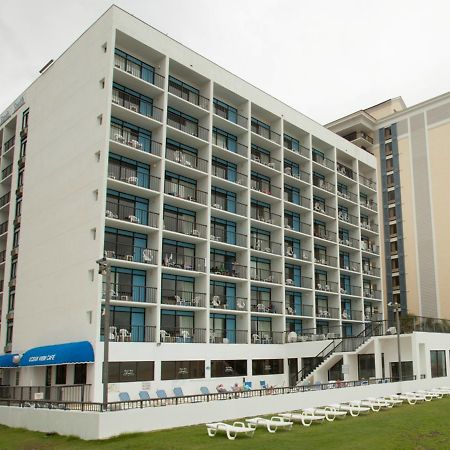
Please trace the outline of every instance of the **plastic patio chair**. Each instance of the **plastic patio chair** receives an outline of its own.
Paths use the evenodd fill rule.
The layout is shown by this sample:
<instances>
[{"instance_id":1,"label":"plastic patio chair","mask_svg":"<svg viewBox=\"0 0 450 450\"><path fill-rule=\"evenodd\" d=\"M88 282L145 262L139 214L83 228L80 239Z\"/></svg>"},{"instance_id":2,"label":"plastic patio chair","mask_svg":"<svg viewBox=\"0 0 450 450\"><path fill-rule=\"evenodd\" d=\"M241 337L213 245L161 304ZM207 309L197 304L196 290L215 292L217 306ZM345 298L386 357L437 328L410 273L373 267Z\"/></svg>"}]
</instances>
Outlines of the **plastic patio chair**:
<instances>
[{"instance_id":1,"label":"plastic patio chair","mask_svg":"<svg viewBox=\"0 0 450 450\"><path fill-rule=\"evenodd\" d=\"M201 387L200 388L200 392L204 395L209 395L210 393L209 389L208 388L208 387L203 386Z\"/></svg>"},{"instance_id":2,"label":"plastic patio chair","mask_svg":"<svg viewBox=\"0 0 450 450\"><path fill-rule=\"evenodd\" d=\"M165 390L161 389L162 390L158 390L157 389L156 394L159 399L163 399L167 398L167 394Z\"/></svg>"},{"instance_id":3,"label":"plastic patio chair","mask_svg":"<svg viewBox=\"0 0 450 450\"><path fill-rule=\"evenodd\" d=\"M176 397L184 397L184 392L183 394L182 388L178 387L174 387L176 388L173 388L173 392Z\"/></svg>"},{"instance_id":4,"label":"plastic patio chair","mask_svg":"<svg viewBox=\"0 0 450 450\"><path fill-rule=\"evenodd\" d=\"M119 400L122 402L126 402L131 401L130 397L128 392L120 392L119 395Z\"/></svg>"},{"instance_id":5,"label":"plastic patio chair","mask_svg":"<svg viewBox=\"0 0 450 450\"><path fill-rule=\"evenodd\" d=\"M141 391L140 390L139 395L140 400L150 400L150 396L148 391Z\"/></svg>"}]
</instances>

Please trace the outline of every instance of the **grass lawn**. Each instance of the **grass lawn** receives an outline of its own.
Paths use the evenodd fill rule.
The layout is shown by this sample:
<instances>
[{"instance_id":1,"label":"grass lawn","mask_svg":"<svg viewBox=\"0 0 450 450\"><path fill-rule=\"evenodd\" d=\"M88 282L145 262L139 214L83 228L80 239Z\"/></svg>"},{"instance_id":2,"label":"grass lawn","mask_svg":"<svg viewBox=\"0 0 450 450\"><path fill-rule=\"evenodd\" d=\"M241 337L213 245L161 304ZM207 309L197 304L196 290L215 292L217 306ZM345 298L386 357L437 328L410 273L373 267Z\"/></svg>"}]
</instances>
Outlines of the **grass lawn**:
<instances>
[{"instance_id":1,"label":"grass lawn","mask_svg":"<svg viewBox=\"0 0 450 450\"><path fill-rule=\"evenodd\" d=\"M369 449L383 450L388 449L450 449L450 397L412 406L407 404L377 413L371 413L355 418L348 417L329 423L312 425L309 429L295 423L292 431L280 431L271 435L264 429L258 427L253 438L239 437L234 441L229 441L223 433L213 438L208 438L205 426L195 426L155 432L126 435L104 441L83 441L76 438L27 431L0 426L0 449L19 449L23 450L54 449L62 450L95 449L121 450L128 449L156 449L160 450L179 449L256 449L260 450L289 449Z\"/></svg>"}]
</instances>

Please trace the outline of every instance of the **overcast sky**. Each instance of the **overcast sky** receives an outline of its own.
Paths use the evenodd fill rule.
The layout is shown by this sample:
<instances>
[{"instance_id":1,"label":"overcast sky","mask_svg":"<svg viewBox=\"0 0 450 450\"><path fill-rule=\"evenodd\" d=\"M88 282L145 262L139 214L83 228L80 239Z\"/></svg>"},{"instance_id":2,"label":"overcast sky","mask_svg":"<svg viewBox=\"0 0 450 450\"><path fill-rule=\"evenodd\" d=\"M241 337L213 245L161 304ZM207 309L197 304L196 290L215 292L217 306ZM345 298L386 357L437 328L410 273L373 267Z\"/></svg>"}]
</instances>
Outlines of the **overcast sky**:
<instances>
[{"instance_id":1,"label":"overcast sky","mask_svg":"<svg viewBox=\"0 0 450 450\"><path fill-rule=\"evenodd\" d=\"M325 123L352 112L400 95L409 106L450 90L450 2L446 0L339 0L115 0L117 5L239 76L321 123ZM0 0L0 113L38 76L38 71L51 59L55 59L114 2L108 0Z\"/></svg>"}]
</instances>

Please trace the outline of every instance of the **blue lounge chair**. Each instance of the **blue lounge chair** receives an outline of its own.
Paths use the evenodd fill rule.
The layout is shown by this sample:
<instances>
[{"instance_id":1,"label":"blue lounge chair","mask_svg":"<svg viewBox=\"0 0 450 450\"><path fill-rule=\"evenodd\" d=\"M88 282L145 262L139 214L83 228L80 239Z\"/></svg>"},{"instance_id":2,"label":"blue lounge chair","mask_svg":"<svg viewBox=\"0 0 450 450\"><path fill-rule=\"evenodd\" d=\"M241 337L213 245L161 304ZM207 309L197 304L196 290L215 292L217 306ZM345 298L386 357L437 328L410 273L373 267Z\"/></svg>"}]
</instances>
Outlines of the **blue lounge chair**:
<instances>
[{"instance_id":1,"label":"blue lounge chair","mask_svg":"<svg viewBox=\"0 0 450 450\"><path fill-rule=\"evenodd\" d=\"M150 396L148 391L141 391L140 390L139 395L140 400L150 400Z\"/></svg>"},{"instance_id":2,"label":"blue lounge chair","mask_svg":"<svg viewBox=\"0 0 450 450\"><path fill-rule=\"evenodd\" d=\"M260 380L260 385L261 389L268 389L268 386L265 380Z\"/></svg>"},{"instance_id":3,"label":"blue lounge chair","mask_svg":"<svg viewBox=\"0 0 450 450\"><path fill-rule=\"evenodd\" d=\"M203 395L209 395L210 393L210 392L208 388L204 386L202 386L201 388L200 386L200 390Z\"/></svg>"},{"instance_id":4,"label":"blue lounge chair","mask_svg":"<svg viewBox=\"0 0 450 450\"><path fill-rule=\"evenodd\" d=\"M184 392L183 394L182 388L178 387L174 387L176 388L173 388L173 392L176 397L184 397Z\"/></svg>"},{"instance_id":5,"label":"blue lounge chair","mask_svg":"<svg viewBox=\"0 0 450 450\"><path fill-rule=\"evenodd\" d=\"M122 402L126 402L131 401L130 397L128 393L129 392L120 392L119 395L119 400Z\"/></svg>"},{"instance_id":6,"label":"blue lounge chair","mask_svg":"<svg viewBox=\"0 0 450 450\"><path fill-rule=\"evenodd\" d=\"M252 388L252 382L250 381L245 381L244 384L244 390L251 390Z\"/></svg>"},{"instance_id":7,"label":"blue lounge chair","mask_svg":"<svg viewBox=\"0 0 450 450\"><path fill-rule=\"evenodd\" d=\"M158 390L157 389L156 394L159 399L163 399L167 398L167 395L165 390Z\"/></svg>"}]
</instances>

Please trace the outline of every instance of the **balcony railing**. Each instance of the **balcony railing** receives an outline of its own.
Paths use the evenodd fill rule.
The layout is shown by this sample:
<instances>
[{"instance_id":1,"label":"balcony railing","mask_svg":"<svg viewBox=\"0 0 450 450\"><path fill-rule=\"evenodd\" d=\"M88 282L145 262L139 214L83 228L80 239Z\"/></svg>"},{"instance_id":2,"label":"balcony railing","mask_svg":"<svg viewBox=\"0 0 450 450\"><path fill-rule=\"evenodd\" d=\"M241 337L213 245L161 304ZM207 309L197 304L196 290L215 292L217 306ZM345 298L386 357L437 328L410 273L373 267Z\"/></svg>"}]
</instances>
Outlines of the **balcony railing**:
<instances>
[{"instance_id":1,"label":"balcony railing","mask_svg":"<svg viewBox=\"0 0 450 450\"><path fill-rule=\"evenodd\" d=\"M251 338L251 344L280 344L284 343L284 332L266 331L260 331L258 332L252 331Z\"/></svg>"},{"instance_id":2,"label":"balcony railing","mask_svg":"<svg viewBox=\"0 0 450 450\"><path fill-rule=\"evenodd\" d=\"M251 267L250 270L251 276L251 280L256 281L268 282L272 283L281 284L282 282L282 274L283 273L267 269L262 269Z\"/></svg>"},{"instance_id":3,"label":"balcony railing","mask_svg":"<svg viewBox=\"0 0 450 450\"><path fill-rule=\"evenodd\" d=\"M203 96L195 92L190 89L183 89L183 83L174 83L169 78L169 84L168 89L170 93L189 102L202 108L209 111L209 106L210 102L209 98Z\"/></svg>"},{"instance_id":4,"label":"balcony railing","mask_svg":"<svg viewBox=\"0 0 450 450\"><path fill-rule=\"evenodd\" d=\"M111 300L125 301L132 302L152 303L156 303L156 288L152 287L135 285L128 285L120 283L112 283L111 286ZM103 283L103 287L102 298L105 298L106 294L106 283Z\"/></svg>"},{"instance_id":5,"label":"balcony railing","mask_svg":"<svg viewBox=\"0 0 450 450\"><path fill-rule=\"evenodd\" d=\"M369 223L365 221L361 221L360 226L364 229L372 232L377 233L379 229L378 224L373 223Z\"/></svg>"},{"instance_id":6,"label":"balcony railing","mask_svg":"<svg viewBox=\"0 0 450 450\"><path fill-rule=\"evenodd\" d=\"M264 313L279 314L283 313L283 302L265 300L251 299L251 311L254 312Z\"/></svg>"},{"instance_id":7,"label":"balcony railing","mask_svg":"<svg viewBox=\"0 0 450 450\"><path fill-rule=\"evenodd\" d=\"M358 226L359 221L358 217L347 212L343 210L339 210L338 212L338 216L339 220L340 220L347 223Z\"/></svg>"},{"instance_id":8,"label":"balcony railing","mask_svg":"<svg viewBox=\"0 0 450 450\"><path fill-rule=\"evenodd\" d=\"M210 295L210 307L216 309L220 309L240 311L247 311L247 299L245 298L232 296Z\"/></svg>"},{"instance_id":9,"label":"balcony railing","mask_svg":"<svg viewBox=\"0 0 450 450\"><path fill-rule=\"evenodd\" d=\"M311 225L305 222L299 222L299 226L298 227L294 227L293 223L292 225L286 222L289 221L285 215L285 229L303 233L308 234L312 233L311 232Z\"/></svg>"},{"instance_id":10,"label":"balcony railing","mask_svg":"<svg viewBox=\"0 0 450 450\"><path fill-rule=\"evenodd\" d=\"M209 130L206 128L201 126L196 123L185 120L179 119L178 115L170 115L170 112L167 117L167 124L170 126L188 134L199 138L207 142L209 135Z\"/></svg>"},{"instance_id":11,"label":"balcony railing","mask_svg":"<svg viewBox=\"0 0 450 450\"><path fill-rule=\"evenodd\" d=\"M156 342L156 327L154 326L135 325L127 326L112 325L110 328L110 334L109 338L110 342ZM104 339L103 330L102 328L100 337L102 341Z\"/></svg>"},{"instance_id":12,"label":"balcony railing","mask_svg":"<svg viewBox=\"0 0 450 450\"><path fill-rule=\"evenodd\" d=\"M148 136L127 130L127 129L118 127L114 125L111 125L110 136L111 140L126 145L135 149L143 151L157 156L161 156L161 151L162 143L151 140Z\"/></svg>"},{"instance_id":13,"label":"balcony railing","mask_svg":"<svg viewBox=\"0 0 450 450\"><path fill-rule=\"evenodd\" d=\"M255 250L278 255L282 255L282 244L275 242L270 239L265 239L260 236L252 235L251 238L251 248Z\"/></svg>"},{"instance_id":14,"label":"balcony railing","mask_svg":"<svg viewBox=\"0 0 450 450\"><path fill-rule=\"evenodd\" d=\"M200 328L166 328L160 330L160 342L167 343L206 343L206 329Z\"/></svg>"},{"instance_id":15,"label":"balcony railing","mask_svg":"<svg viewBox=\"0 0 450 450\"><path fill-rule=\"evenodd\" d=\"M4 262L5 262L6 258L6 250L4 250L0 252L0 264Z\"/></svg>"},{"instance_id":16,"label":"balcony railing","mask_svg":"<svg viewBox=\"0 0 450 450\"><path fill-rule=\"evenodd\" d=\"M356 203L358 199L357 195L350 191L343 191L339 190L339 186L338 189L337 193L339 197L349 200Z\"/></svg>"},{"instance_id":17,"label":"balcony railing","mask_svg":"<svg viewBox=\"0 0 450 450\"><path fill-rule=\"evenodd\" d=\"M169 195L186 200L198 203L206 206L208 196L207 192L198 189L192 186L185 185L174 182L166 179L164 183L164 192Z\"/></svg>"},{"instance_id":18,"label":"balcony railing","mask_svg":"<svg viewBox=\"0 0 450 450\"><path fill-rule=\"evenodd\" d=\"M214 193L212 194L211 205L215 209L227 211L231 213L237 214L241 216L247 216L247 205L236 201L227 201L227 199L222 196L216 195Z\"/></svg>"},{"instance_id":19,"label":"balcony railing","mask_svg":"<svg viewBox=\"0 0 450 450\"><path fill-rule=\"evenodd\" d=\"M8 231L8 221L6 221L0 224L0 235L2 235Z\"/></svg>"},{"instance_id":20,"label":"balcony railing","mask_svg":"<svg viewBox=\"0 0 450 450\"><path fill-rule=\"evenodd\" d=\"M166 159L180 164L186 167L193 168L199 170L203 172L208 172L208 161L194 154L188 152L184 152L181 150L174 150L167 147L166 150Z\"/></svg>"},{"instance_id":21,"label":"balcony railing","mask_svg":"<svg viewBox=\"0 0 450 450\"><path fill-rule=\"evenodd\" d=\"M346 237L338 240L341 245L345 245L354 248L359 248L360 246L360 241L356 239L350 237Z\"/></svg>"},{"instance_id":22,"label":"balcony railing","mask_svg":"<svg viewBox=\"0 0 450 450\"><path fill-rule=\"evenodd\" d=\"M362 311L358 310L355 310L343 309L341 313L341 316L342 320L355 320L362 321L363 319Z\"/></svg>"},{"instance_id":23,"label":"balcony railing","mask_svg":"<svg viewBox=\"0 0 450 450\"><path fill-rule=\"evenodd\" d=\"M289 140L288 141L284 140L284 148L285 148L293 152L297 153L306 158L309 158L310 154L310 149L300 144L298 149L293 147Z\"/></svg>"},{"instance_id":24,"label":"balcony railing","mask_svg":"<svg viewBox=\"0 0 450 450\"><path fill-rule=\"evenodd\" d=\"M141 101L139 97L134 96L113 88L112 95L112 102L131 111L145 116L153 119L159 122L162 122L163 110L157 107L150 103Z\"/></svg>"},{"instance_id":25,"label":"balcony railing","mask_svg":"<svg viewBox=\"0 0 450 450\"><path fill-rule=\"evenodd\" d=\"M43 401L80 402L88 402L90 399L90 391L91 385L85 384L78 384L76 385L42 386L0 386L0 400L8 400L31 401L35 400L35 394L39 393L43 394Z\"/></svg>"},{"instance_id":26,"label":"balcony railing","mask_svg":"<svg viewBox=\"0 0 450 450\"><path fill-rule=\"evenodd\" d=\"M310 174L307 172L301 170L293 171L291 166L286 166L285 165L284 170L285 175L287 175L307 183L311 182L310 181Z\"/></svg>"},{"instance_id":27,"label":"balcony railing","mask_svg":"<svg viewBox=\"0 0 450 450\"><path fill-rule=\"evenodd\" d=\"M337 267L337 259L336 257L322 254L315 254L315 263L329 266L333 267Z\"/></svg>"},{"instance_id":28,"label":"balcony railing","mask_svg":"<svg viewBox=\"0 0 450 450\"><path fill-rule=\"evenodd\" d=\"M286 190L284 192L284 200L302 207L309 209L311 206L311 199L307 197L299 195L296 195L295 197Z\"/></svg>"},{"instance_id":29,"label":"balcony railing","mask_svg":"<svg viewBox=\"0 0 450 450\"><path fill-rule=\"evenodd\" d=\"M187 255L170 252L165 252L163 249L162 262L162 266L167 267L187 270L194 271L205 272L206 268L205 259L203 258Z\"/></svg>"},{"instance_id":30,"label":"balcony railing","mask_svg":"<svg viewBox=\"0 0 450 450\"><path fill-rule=\"evenodd\" d=\"M281 198L281 189L278 187L268 183L264 180L260 180L252 178L251 181L251 189L262 193L265 194L273 196L277 198Z\"/></svg>"},{"instance_id":31,"label":"balcony railing","mask_svg":"<svg viewBox=\"0 0 450 450\"><path fill-rule=\"evenodd\" d=\"M315 201L314 204L314 211L317 212L327 215L331 217L335 217L336 215L336 209L325 204L321 202Z\"/></svg>"},{"instance_id":32,"label":"balcony railing","mask_svg":"<svg viewBox=\"0 0 450 450\"><path fill-rule=\"evenodd\" d=\"M206 307L206 294L193 291L186 291L166 289L162 289L161 298L161 303L167 305L171 305L191 307Z\"/></svg>"},{"instance_id":33,"label":"balcony railing","mask_svg":"<svg viewBox=\"0 0 450 450\"><path fill-rule=\"evenodd\" d=\"M227 113L227 112L217 106L219 105L214 104L214 114L215 114L223 118L244 128L247 128L248 122L248 118L238 113L228 114Z\"/></svg>"},{"instance_id":34,"label":"balcony railing","mask_svg":"<svg viewBox=\"0 0 450 450\"><path fill-rule=\"evenodd\" d=\"M376 244L369 241L367 241L361 240L361 250L372 253L377 254L379 254L379 249L377 245Z\"/></svg>"},{"instance_id":35,"label":"balcony railing","mask_svg":"<svg viewBox=\"0 0 450 450\"><path fill-rule=\"evenodd\" d=\"M14 147L15 143L15 138L14 136L8 140L4 143L4 153L5 153L13 147Z\"/></svg>"},{"instance_id":36,"label":"balcony railing","mask_svg":"<svg viewBox=\"0 0 450 450\"><path fill-rule=\"evenodd\" d=\"M356 261L351 261L345 260L342 256L340 259L340 268L346 270L352 271L355 272L359 272L360 270L360 263Z\"/></svg>"},{"instance_id":37,"label":"balcony railing","mask_svg":"<svg viewBox=\"0 0 450 450\"><path fill-rule=\"evenodd\" d=\"M281 166L281 161L277 159L272 157L271 155L267 155L262 153L254 153L252 150L251 156L251 160L257 163L259 163L276 170L280 170Z\"/></svg>"},{"instance_id":38,"label":"balcony railing","mask_svg":"<svg viewBox=\"0 0 450 450\"><path fill-rule=\"evenodd\" d=\"M213 144L221 148L225 149L242 156L247 157L248 151L248 147L245 145L238 142L234 140L225 138L221 135L213 131L212 138L212 144Z\"/></svg>"},{"instance_id":39,"label":"balcony railing","mask_svg":"<svg viewBox=\"0 0 450 450\"><path fill-rule=\"evenodd\" d=\"M319 153L313 149L312 157L313 161L319 164L332 170L334 170L335 166L335 162L330 159L324 156L319 152Z\"/></svg>"},{"instance_id":40,"label":"balcony railing","mask_svg":"<svg viewBox=\"0 0 450 450\"><path fill-rule=\"evenodd\" d=\"M232 245L236 245L242 247L247 247L247 235L239 233L233 232L229 232L226 230L219 228L212 227L211 231L211 235L210 237L211 241L220 242L226 243Z\"/></svg>"},{"instance_id":41,"label":"balcony railing","mask_svg":"<svg viewBox=\"0 0 450 450\"><path fill-rule=\"evenodd\" d=\"M376 212L378 208L377 203L374 201L370 199L368 201L362 198L360 199L361 203L361 206Z\"/></svg>"},{"instance_id":42,"label":"balcony railing","mask_svg":"<svg viewBox=\"0 0 450 450\"><path fill-rule=\"evenodd\" d=\"M328 292L337 293L338 291L338 285L336 282L326 281L318 281L320 282L316 282L316 290L318 290Z\"/></svg>"},{"instance_id":43,"label":"balcony railing","mask_svg":"<svg viewBox=\"0 0 450 450\"><path fill-rule=\"evenodd\" d=\"M367 321L379 321L383 320L383 317L381 313L368 311L366 312L364 312L364 320ZM418 317L414 319L421 319Z\"/></svg>"},{"instance_id":44,"label":"balcony railing","mask_svg":"<svg viewBox=\"0 0 450 450\"><path fill-rule=\"evenodd\" d=\"M215 344L248 344L248 330L224 329L215 329L217 330L212 329L210 332L209 342Z\"/></svg>"},{"instance_id":45,"label":"balcony railing","mask_svg":"<svg viewBox=\"0 0 450 450\"><path fill-rule=\"evenodd\" d=\"M106 209L105 214L106 218L116 219L129 222L148 226L153 227L159 227L159 214L135 207L120 204L106 200Z\"/></svg>"},{"instance_id":46,"label":"balcony railing","mask_svg":"<svg viewBox=\"0 0 450 450\"><path fill-rule=\"evenodd\" d=\"M313 185L329 192L334 193L335 189L335 185L315 175L313 175Z\"/></svg>"},{"instance_id":47,"label":"balcony railing","mask_svg":"<svg viewBox=\"0 0 450 450\"><path fill-rule=\"evenodd\" d=\"M376 267L371 266L367 264L363 264L363 274L368 275L379 277L380 277L380 269Z\"/></svg>"},{"instance_id":48,"label":"balcony railing","mask_svg":"<svg viewBox=\"0 0 450 450\"><path fill-rule=\"evenodd\" d=\"M252 210L251 218L265 223L281 226L281 216L277 214L273 213L269 211L257 211L255 212Z\"/></svg>"},{"instance_id":49,"label":"balcony railing","mask_svg":"<svg viewBox=\"0 0 450 450\"><path fill-rule=\"evenodd\" d=\"M366 298L377 299L381 299L381 291L373 289L371 289L363 288L363 296Z\"/></svg>"},{"instance_id":50,"label":"balcony railing","mask_svg":"<svg viewBox=\"0 0 450 450\"><path fill-rule=\"evenodd\" d=\"M337 235L335 232L314 227L314 236L319 238L333 242L337 241L336 240Z\"/></svg>"},{"instance_id":51,"label":"balcony railing","mask_svg":"<svg viewBox=\"0 0 450 450\"><path fill-rule=\"evenodd\" d=\"M347 285L349 286L341 286L340 290L340 294L345 295L360 296L361 294L361 287L359 286Z\"/></svg>"},{"instance_id":52,"label":"balcony railing","mask_svg":"<svg viewBox=\"0 0 450 450\"><path fill-rule=\"evenodd\" d=\"M296 252L290 244L285 242L284 251L285 256L305 261L311 261L311 258L312 252L308 250L302 249L300 249Z\"/></svg>"},{"instance_id":53,"label":"balcony railing","mask_svg":"<svg viewBox=\"0 0 450 450\"><path fill-rule=\"evenodd\" d=\"M257 134L278 144L280 144L281 140L281 135L278 133L270 129L263 127L259 126L256 124L252 122L251 125L251 131Z\"/></svg>"},{"instance_id":54,"label":"balcony railing","mask_svg":"<svg viewBox=\"0 0 450 450\"><path fill-rule=\"evenodd\" d=\"M292 286L305 288L310 289L312 288L312 278L303 276L299 278L299 283L297 283L297 279L293 276L292 275L292 279L288 272L285 276L286 277L285 281L285 285L288 286Z\"/></svg>"},{"instance_id":55,"label":"balcony railing","mask_svg":"<svg viewBox=\"0 0 450 450\"><path fill-rule=\"evenodd\" d=\"M347 177L353 180L355 179L355 172L349 167L342 164L338 162L337 165L337 169L338 173Z\"/></svg>"},{"instance_id":56,"label":"balcony railing","mask_svg":"<svg viewBox=\"0 0 450 450\"><path fill-rule=\"evenodd\" d=\"M231 182L235 183L239 185L246 186L247 184L247 179L248 179L247 175L237 171L233 169L226 168L222 166L215 165L214 160L212 163L212 175L213 175Z\"/></svg>"},{"instance_id":57,"label":"balcony railing","mask_svg":"<svg viewBox=\"0 0 450 450\"><path fill-rule=\"evenodd\" d=\"M1 177L2 181L3 180L8 177L8 176L12 174L13 169L13 165L11 162L11 164L6 167L6 168L2 170Z\"/></svg>"},{"instance_id":58,"label":"balcony railing","mask_svg":"<svg viewBox=\"0 0 450 450\"><path fill-rule=\"evenodd\" d=\"M117 180L140 187L156 191L160 191L160 178L150 175L138 172L137 169L109 163L108 168L108 178L113 180Z\"/></svg>"},{"instance_id":59,"label":"balcony railing","mask_svg":"<svg viewBox=\"0 0 450 450\"><path fill-rule=\"evenodd\" d=\"M376 190L376 182L373 180L362 175L359 175L359 179L360 183L367 187L368 187L373 190Z\"/></svg>"},{"instance_id":60,"label":"balcony railing","mask_svg":"<svg viewBox=\"0 0 450 450\"><path fill-rule=\"evenodd\" d=\"M115 54L114 61L115 67L124 71L147 82L152 84L162 89L164 88L164 77L156 72L147 70L143 70L142 65L129 60L124 57L120 55Z\"/></svg>"},{"instance_id":61,"label":"balcony railing","mask_svg":"<svg viewBox=\"0 0 450 450\"><path fill-rule=\"evenodd\" d=\"M233 262L226 262L218 260L211 258L210 265L211 269L210 270L212 274L232 277L243 278L247 278L247 267Z\"/></svg>"},{"instance_id":62,"label":"balcony railing","mask_svg":"<svg viewBox=\"0 0 450 450\"><path fill-rule=\"evenodd\" d=\"M1 197L0 198L0 208L4 206L9 203L10 199L10 192L7 193Z\"/></svg>"},{"instance_id":63,"label":"balcony railing","mask_svg":"<svg viewBox=\"0 0 450 450\"><path fill-rule=\"evenodd\" d=\"M334 319L339 319L339 308L335 308L331 307L325 308L317 306L316 307L316 314L317 318Z\"/></svg>"},{"instance_id":64,"label":"balcony railing","mask_svg":"<svg viewBox=\"0 0 450 450\"><path fill-rule=\"evenodd\" d=\"M313 317L313 306L311 305L305 305L301 304L296 306L295 302L291 302L286 308L286 314L289 315L295 315L300 316Z\"/></svg>"},{"instance_id":65,"label":"balcony railing","mask_svg":"<svg viewBox=\"0 0 450 450\"><path fill-rule=\"evenodd\" d=\"M174 217L164 215L163 222L164 226L164 230L169 231L175 232L206 239L207 237L207 226L199 223L185 220Z\"/></svg>"},{"instance_id":66,"label":"balcony railing","mask_svg":"<svg viewBox=\"0 0 450 450\"><path fill-rule=\"evenodd\" d=\"M123 244L115 242L105 241L104 246L104 256L108 258L117 259L132 262L136 262L150 264L157 264L157 250L141 247Z\"/></svg>"}]
</instances>

